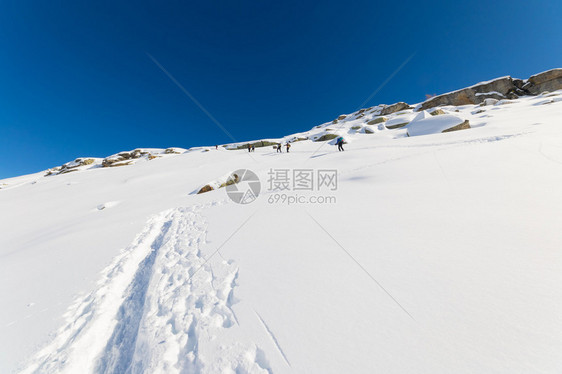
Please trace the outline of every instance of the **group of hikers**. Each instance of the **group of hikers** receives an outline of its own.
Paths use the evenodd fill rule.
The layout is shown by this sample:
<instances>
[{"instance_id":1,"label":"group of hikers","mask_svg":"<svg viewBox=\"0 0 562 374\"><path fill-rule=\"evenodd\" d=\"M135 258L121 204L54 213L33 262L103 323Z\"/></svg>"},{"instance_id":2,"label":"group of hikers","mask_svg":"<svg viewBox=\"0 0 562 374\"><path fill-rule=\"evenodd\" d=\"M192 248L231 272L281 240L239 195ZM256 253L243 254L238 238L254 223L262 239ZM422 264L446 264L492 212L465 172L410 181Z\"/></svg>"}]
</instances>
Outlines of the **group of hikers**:
<instances>
[{"instance_id":1,"label":"group of hikers","mask_svg":"<svg viewBox=\"0 0 562 374\"><path fill-rule=\"evenodd\" d=\"M275 150L279 153L282 153L282 145L281 143L277 143L279 144L273 146ZM255 145L252 144L248 144L247 149L248 147L248 152L255 152ZM285 145L286 149L286 151L288 154L291 146L291 145L288 141Z\"/></svg>"},{"instance_id":2,"label":"group of hikers","mask_svg":"<svg viewBox=\"0 0 562 374\"><path fill-rule=\"evenodd\" d=\"M277 151L277 153L282 153L282 144L280 143L276 145L278 146L274 146L274 147ZM291 146L289 142L287 142L285 146L286 146L286 151L288 154Z\"/></svg>"},{"instance_id":3,"label":"group of hikers","mask_svg":"<svg viewBox=\"0 0 562 374\"><path fill-rule=\"evenodd\" d=\"M336 140L336 144L334 144L338 146L338 151L344 151L344 150L343 146L345 142L343 137L338 137ZM273 146L275 150L276 149L277 153L282 153L282 145L283 144L279 143L278 144ZM255 145L253 144L248 144L247 149L248 147L248 152L255 152ZM286 149L286 151L288 154L291 146L292 145L288 141L285 145ZM218 149L218 145L217 144L216 149Z\"/></svg>"}]
</instances>

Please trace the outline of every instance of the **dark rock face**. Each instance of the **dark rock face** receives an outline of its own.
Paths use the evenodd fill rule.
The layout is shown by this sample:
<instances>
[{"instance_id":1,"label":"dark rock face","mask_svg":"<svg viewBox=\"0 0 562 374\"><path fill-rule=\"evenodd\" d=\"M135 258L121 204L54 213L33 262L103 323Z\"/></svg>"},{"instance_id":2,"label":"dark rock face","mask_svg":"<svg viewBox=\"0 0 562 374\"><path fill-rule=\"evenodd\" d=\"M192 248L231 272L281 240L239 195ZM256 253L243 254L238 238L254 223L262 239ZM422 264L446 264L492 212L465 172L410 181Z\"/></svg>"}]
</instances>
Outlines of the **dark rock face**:
<instances>
[{"instance_id":1,"label":"dark rock face","mask_svg":"<svg viewBox=\"0 0 562 374\"><path fill-rule=\"evenodd\" d=\"M529 94L525 90L519 87L523 87L523 81L509 77L503 77L490 81L479 84L463 89L445 94L439 95L429 99L422 104L419 110L426 110L437 106L446 105L451 105L455 106L464 105L479 104L489 97L500 100L514 96L517 97L522 95Z\"/></svg>"},{"instance_id":2,"label":"dark rock face","mask_svg":"<svg viewBox=\"0 0 562 374\"><path fill-rule=\"evenodd\" d=\"M394 104L386 106L381 110L380 114L381 116L388 115L402 110L409 109L413 109L407 103L403 102L399 102Z\"/></svg>"},{"instance_id":3,"label":"dark rock face","mask_svg":"<svg viewBox=\"0 0 562 374\"><path fill-rule=\"evenodd\" d=\"M469 129L471 128L468 120L465 120L464 122L460 124L450 128L443 130L442 133L450 132L455 131L467 129Z\"/></svg>"},{"instance_id":4,"label":"dark rock face","mask_svg":"<svg viewBox=\"0 0 562 374\"><path fill-rule=\"evenodd\" d=\"M521 96L528 95L536 95L546 91L553 91L562 89L562 68L554 69L532 76L526 81L510 77L504 77L452 92L436 96L427 100L420 106L419 111L424 110L438 106L449 105L457 106L462 105L479 104L483 102L487 99L494 99L498 100L509 99L516 99Z\"/></svg>"},{"instance_id":5,"label":"dark rock face","mask_svg":"<svg viewBox=\"0 0 562 374\"><path fill-rule=\"evenodd\" d=\"M526 90L533 94L539 94L545 91L554 91L562 89L562 69L558 68L559 69L554 69L541 73L531 76L523 87Z\"/></svg>"}]
</instances>

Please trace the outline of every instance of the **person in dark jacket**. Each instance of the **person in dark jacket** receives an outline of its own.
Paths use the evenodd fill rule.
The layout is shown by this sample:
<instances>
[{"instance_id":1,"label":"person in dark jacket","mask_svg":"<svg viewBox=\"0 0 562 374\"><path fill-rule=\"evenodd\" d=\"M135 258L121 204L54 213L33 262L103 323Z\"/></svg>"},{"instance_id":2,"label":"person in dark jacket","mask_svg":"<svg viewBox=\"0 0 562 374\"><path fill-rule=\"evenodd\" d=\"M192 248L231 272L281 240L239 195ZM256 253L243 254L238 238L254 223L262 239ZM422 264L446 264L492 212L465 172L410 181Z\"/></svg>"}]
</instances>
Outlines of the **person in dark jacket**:
<instances>
[{"instance_id":1,"label":"person in dark jacket","mask_svg":"<svg viewBox=\"0 0 562 374\"><path fill-rule=\"evenodd\" d=\"M343 147L344 141L343 137L339 137L336 142L336 143L338 147L338 151L344 151Z\"/></svg>"}]
</instances>

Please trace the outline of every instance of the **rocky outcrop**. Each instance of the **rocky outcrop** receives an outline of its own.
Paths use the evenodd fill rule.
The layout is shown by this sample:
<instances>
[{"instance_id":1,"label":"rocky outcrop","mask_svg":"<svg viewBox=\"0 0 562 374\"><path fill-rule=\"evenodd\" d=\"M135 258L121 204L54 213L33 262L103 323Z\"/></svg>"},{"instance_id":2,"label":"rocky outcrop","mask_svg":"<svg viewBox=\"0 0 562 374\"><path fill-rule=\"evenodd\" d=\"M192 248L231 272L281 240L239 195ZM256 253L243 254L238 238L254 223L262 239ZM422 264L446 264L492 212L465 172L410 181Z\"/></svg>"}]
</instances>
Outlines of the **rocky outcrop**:
<instances>
[{"instance_id":1,"label":"rocky outcrop","mask_svg":"<svg viewBox=\"0 0 562 374\"><path fill-rule=\"evenodd\" d=\"M554 91L562 89L562 68L557 68L559 69L554 69L531 76L527 81L523 87L523 89L533 94L539 94L545 91Z\"/></svg>"},{"instance_id":2,"label":"rocky outcrop","mask_svg":"<svg viewBox=\"0 0 562 374\"><path fill-rule=\"evenodd\" d=\"M226 148L230 150L235 150L248 149L249 146L257 148L269 146L274 146L278 144L277 142L263 141L264 140L252 143L249 143L244 144L231 148Z\"/></svg>"},{"instance_id":3,"label":"rocky outcrop","mask_svg":"<svg viewBox=\"0 0 562 374\"><path fill-rule=\"evenodd\" d=\"M384 122L385 122L389 119L386 117L377 117L367 122L367 124L372 125Z\"/></svg>"},{"instance_id":4,"label":"rocky outcrop","mask_svg":"<svg viewBox=\"0 0 562 374\"><path fill-rule=\"evenodd\" d=\"M205 193L213 190L213 187L209 185L206 185L202 187L197 193L198 194Z\"/></svg>"},{"instance_id":5,"label":"rocky outcrop","mask_svg":"<svg viewBox=\"0 0 562 374\"><path fill-rule=\"evenodd\" d=\"M448 105L458 106L463 105L479 104L488 98L500 99L511 98L515 98L529 93L530 92L523 88L524 84L522 80L509 77L503 77L491 81L480 83L470 87L444 94L433 97L424 102L418 110L426 110L437 106Z\"/></svg>"},{"instance_id":6,"label":"rocky outcrop","mask_svg":"<svg viewBox=\"0 0 562 374\"><path fill-rule=\"evenodd\" d=\"M102 162L102 167L114 167L121 166L130 165L134 160L146 155L150 155L150 152L139 149L135 149L135 150L127 152L121 152L115 155L105 158Z\"/></svg>"},{"instance_id":7,"label":"rocky outcrop","mask_svg":"<svg viewBox=\"0 0 562 374\"><path fill-rule=\"evenodd\" d=\"M171 147L166 149L165 149L164 153L167 154L179 154L183 153L182 151L176 148Z\"/></svg>"},{"instance_id":8,"label":"rocky outcrop","mask_svg":"<svg viewBox=\"0 0 562 374\"><path fill-rule=\"evenodd\" d=\"M327 133L329 134L325 134L313 140L316 142L318 142L330 140L339 137L337 136L339 135L335 134Z\"/></svg>"},{"instance_id":9,"label":"rocky outcrop","mask_svg":"<svg viewBox=\"0 0 562 374\"><path fill-rule=\"evenodd\" d=\"M383 115L388 115L402 110L409 109L413 109L407 103L403 102L399 102L394 104L386 106L381 110L380 115L385 116Z\"/></svg>"},{"instance_id":10,"label":"rocky outcrop","mask_svg":"<svg viewBox=\"0 0 562 374\"><path fill-rule=\"evenodd\" d=\"M56 167L48 169L45 175L46 176L54 175L58 174L58 173L61 169L61 167L59 166L57 167Z\"/></svg>"},{"instance_id":11,"label":"rocky outcrop","mask_svg":"<svg viewBox=\"0 0 562 374\"><path fill-rule=\"evenodd\" d=\"M553 91L562 89L562 69L558 68L534 75L525 81L507 76L490 81L480 83L470 87L444 94L433 97L422 103L417 110L420 111L439 106L448 105L456 106L463 105L479 104L491 99L497 100L514 99L526 95L536 95L546 91Z\"/></svg>"},{"instance_id":12,"label":"rocky outcrop","mask_svg":"<svg viewBox=\"0 0 562 374\"><path fill-rule=\"evenodd\" d=\"M218 190L218 188L223 188L230 185L238 183L240 181L240 177L235 173L233 173L227 178L225 182L219 184L219 182L212 182L200 188L197 194L200 194L208 192L215 190L215 186Z\"/></svg>"},{"instance_id":13,"label":"rocky outcrop","mask_svg":"<svg viewBox=\"0 0 562 374\"><path fill-rule=\"evenodd\" d=\"M91 165L95 162L95 158L78 158L73 161L67 163L61 166L49 169L44 176L64 174L76 171L78 171L81 167Z\"/></svg>"},{"instance_id":14,"label":"rocky outcrop","mask_svg":"<svg viewBox=\"0 0 562 374\"><path fill-rule=\"evenodd\" d=\"M220 185L220 189L221 188L234 184L238 183L240 181L240 177L235 173L233 173L226 181Z\"/></svg>"}]
</instances>

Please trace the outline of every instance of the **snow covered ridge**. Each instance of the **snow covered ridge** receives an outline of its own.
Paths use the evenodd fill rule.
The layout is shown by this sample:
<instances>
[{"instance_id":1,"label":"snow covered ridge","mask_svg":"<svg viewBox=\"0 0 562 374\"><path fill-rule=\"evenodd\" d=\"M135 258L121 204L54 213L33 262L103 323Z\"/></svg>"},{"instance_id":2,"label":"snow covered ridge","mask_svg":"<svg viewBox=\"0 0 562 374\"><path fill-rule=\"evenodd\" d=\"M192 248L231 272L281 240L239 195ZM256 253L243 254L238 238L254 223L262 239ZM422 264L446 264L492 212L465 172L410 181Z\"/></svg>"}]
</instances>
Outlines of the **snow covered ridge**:
<instances>
[{"instance_id":1,"label":"snow covered ridge","mask_svg":"<svg viewBox=\"0 0 562 374\"><path fill-rule=\"evenodd\" d=\"M130 165L140 161L147 161L173 154L180 154L186 152L187 150L180 148L169 148L165 149L152 148L148 149L137 149L129 151L120 152L102 159L92 157L78 158L73 161L66 163L61 166L55 167L47 170L44 176L56 175L102 167L114 167Z\"/></svg>"},{"instance_id":2,"label":"snow covered ridge","mask_svg":"<svg viewBox=\"0 0 562 374\"><path fill-rule=\"evenodd\" d=\"M355 135L375 134L392 130L401 130L391 133L392 137L423 135L439 132L446 132L471 129L470 119L457 114L457 107L469 105L479 105L484 106L508 104L521 97L542 95L546 98L549 94L555 96L559 95L555 91L562 89L562 68L557 68L534 75L525 80L505 76L473 85L469 87L433 97L422 103L410 105L404 102L400 102L390 105L383 104L359 110L350 114L342 114L332 121L316 126L311 130L274 139L265 139L221 145L221 149L230 150L247 150L249 145L258 148L275 147L280 144L306 141L335 143L335 138L344 137L346 142L350 142ZM93 157L79 158L60 166L46 170L43 176L49 176L100 168L125 166L182 153L197 151L207 152L213 147L195 147L188 150L181 148L139 148L131 151L121 152L102 159ZM416 129L409 125L417 112L426 111L433 116L446 114L448 117L437 119L428 118L415 124ZM560 99L553 96L539 104L550 104ZM483 109L474 113L484 113ZM8 187L0 185L0 189ZM451 126L443 129L446 124Z\"/></svg>"},{"instance_id":3,"label":"snow covered ridge","mask_svg":"<svg viewBox=\"0 0 562 374\"><path fill-rule=\"evenodd\" d=\"M340 136L345 136L347 141L351 134L373 134L387 130L402 130L393 134L394 137L424 135L462 130L471 128L469 118L459 114L459 107L478 105L483 107L510 104L520 98L528 96L542 96L551 98L536 104L549 104L557 101L559 93L554 91L562 90L562 67L534 75L525 80L505 76L488 81L478 83L469 87L433 97L421 103L410 105L404 102L400 102L390 105L382 104L360 110L350 114L342 114L332 121L317 126L307 133L302 133L301 136L308 136L311 141L328 141ZM446 117L432 119L425 115L419 118L414 113L428 111L432 116L447 115ZM473 114L485 113L486 109L473 110ZM414 117L419 119L413 124Z\"/></svg>"},{"instance_id":4,"label":"snow covered ridge","mask_svg":"<svg viewBox=\"0 0 562 374\"><path fill-rule=\"evenodd\" d=\"M558 68L534 75L525 80L514 78L508 76L477 84L463 89L440 95L430 98L420 105L419 110L423 110L442 105L459 105L478 104L483 102L486 98L503 99L516 99L522 96L535 95L548 91L554 91L562 89L562 69Z\"/></svg>"},{"instance_id":5,"label":"snow covered ridge","mask_svg":"<svg viewBox=\"0 0 562 374\"><path fill-rule=\"evenodd\" d=\"M514 100L523 96L532 96L562 89L562 68L557 68L534 75L527 79L523 80L506 76L487 81L481 82L474 85L447 93L441 94L430 98L424 102L410 106L406 103L400 102L390 105L381 104L375 107L366 108L350 114L343 114L331 122L334 124L350 118L357 119L361 118L368 114L372 114L384 116L412 108L416 111L427 110L439 106L451 106L474 105L483 103L488 99L502 100L507 99Z\"/></svg>"}]
</instances>

